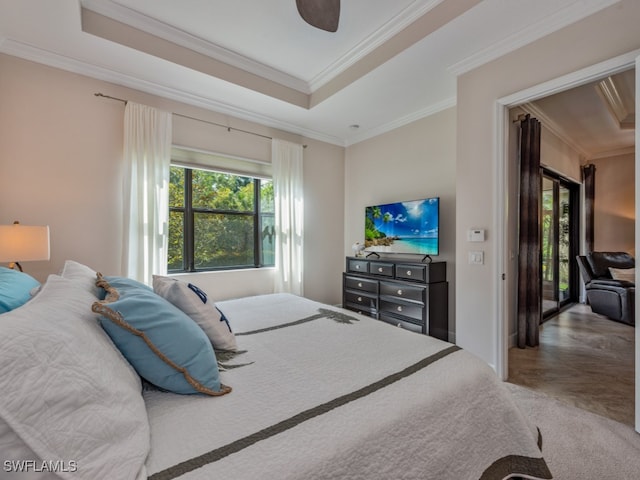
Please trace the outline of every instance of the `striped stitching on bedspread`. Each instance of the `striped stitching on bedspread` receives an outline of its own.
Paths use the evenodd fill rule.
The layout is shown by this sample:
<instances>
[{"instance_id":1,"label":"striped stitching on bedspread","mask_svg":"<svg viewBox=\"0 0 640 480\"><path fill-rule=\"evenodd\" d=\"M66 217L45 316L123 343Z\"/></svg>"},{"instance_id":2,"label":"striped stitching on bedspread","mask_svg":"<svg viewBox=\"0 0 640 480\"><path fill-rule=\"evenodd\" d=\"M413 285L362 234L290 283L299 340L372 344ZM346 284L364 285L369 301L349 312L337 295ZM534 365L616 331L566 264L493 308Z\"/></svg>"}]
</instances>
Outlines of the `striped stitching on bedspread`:
<instances>
[{"instance_id":1,"label":"striped stitching on bedspread","mask_svg":"<svg viewBox=\"0 0 640 480\"><path fill-rule=\"evenodd\" d=\"M544 459L542 458L535 458L517 455L508 455L497 460L489 467L485 470L479 480L486 480L503 479L515 472L525 472L529 475L534 475L540 478L552 479L553 477ZM542 435L540 429L537 427L538 439L537 441L538 447L542 452ZM508 477L516 479L520 477Z\"/></svg>"},{"instance_id":2,"label":"striped stitching on bedspread","mask_svg":"<svg viewBox=\"0 0 640 480\"><path fill-rule=\"evenodd\" d=\"M336 398L330 401L302 412L269 427L219 448L180 463L149 476L147 480L170 480L214 462L250 446L258 442L269 438L292 428L303 422L328 412L353 401L364 397L415 373L450 354L460 350L460 347L454 345L425 358L420 361L382 379L355 391Z\"/></svg>"},{"instance_id":3,"label":"striped stitching on bedspread","mask_svg":"<svg viewBox=\"0 0 640 480\"><path fill-rule=\"evenodd\" d=\"M542 458L534 458L516 455L510 455L497 460L481 475L480 480L501 480L507 478L528 478L532 475L537 478L552 479L552 475L544 459ZM526 472L527 477L509 477L515 472Z\"/></svg>"},{"instance_id":4,"label":"striped stitching on bedspread","mask_svg":"<svg viewBox=\"0 0 640 480\"><path fill-rule=\"evenodd\" d=\"M319 313L301 319L286 323L244 332L236 332L235 336L251 335L275 330L288 327L302 324L322 318L330 319L343 324L351 324L360 320L358 318L336 311L323 308L318 308Z\"/></svg>"}]
</instances>

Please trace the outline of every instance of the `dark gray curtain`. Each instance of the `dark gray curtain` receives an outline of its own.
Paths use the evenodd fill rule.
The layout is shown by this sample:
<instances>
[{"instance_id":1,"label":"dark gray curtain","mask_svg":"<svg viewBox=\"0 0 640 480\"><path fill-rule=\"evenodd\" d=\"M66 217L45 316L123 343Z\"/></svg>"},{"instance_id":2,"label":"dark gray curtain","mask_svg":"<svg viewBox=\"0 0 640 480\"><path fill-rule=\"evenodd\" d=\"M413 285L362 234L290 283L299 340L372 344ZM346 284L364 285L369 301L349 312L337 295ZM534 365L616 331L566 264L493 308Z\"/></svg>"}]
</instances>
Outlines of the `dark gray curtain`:
<instances>
[{"instance_id":1,"label":"dark gray curtain","mask_svg":"<svg viewBox=\"0 0 640 480\"><path fill-rule=\"evenodd\" d=\"M585 252L592 252L594 247L594 211L595 189L595 173L596 169L594 164L590 164L582 166L582 177L585 195L584 205L585 213Z\"/></svg>"},{"instance_id":2,"label":"dark gray curtain","mask_svg":"<svg viewBox=\"0 0 640 480\"><path fill-rule=\"evenodd\" d=\"M539 344L539 327L541 316L541 298L540 215L540 198L541 186L540 163L540 121L527 115L520 123L520 155L519 254L517 340L518 347L535 346Z\"/></svg>"}]
</instances>

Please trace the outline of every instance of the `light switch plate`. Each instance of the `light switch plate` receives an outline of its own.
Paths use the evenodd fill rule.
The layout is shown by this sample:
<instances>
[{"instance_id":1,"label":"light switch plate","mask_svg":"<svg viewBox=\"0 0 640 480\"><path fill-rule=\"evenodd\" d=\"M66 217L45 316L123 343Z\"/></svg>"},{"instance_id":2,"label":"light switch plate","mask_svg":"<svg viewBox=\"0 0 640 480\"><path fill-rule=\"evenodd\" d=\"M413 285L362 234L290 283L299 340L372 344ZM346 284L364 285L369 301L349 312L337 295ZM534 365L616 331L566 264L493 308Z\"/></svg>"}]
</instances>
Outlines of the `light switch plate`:
<instances>
[{"instance_id":1,"label":"light switch plate","mask_svg":"<svg viewBox=\"0 0 640 480\"><path fill-rule=\"evenodd\" d=\"M480 265L484 264L484 252L482 251L472 251L468 252L468 263L474 265Z\"/></svg>"}]
</instances>

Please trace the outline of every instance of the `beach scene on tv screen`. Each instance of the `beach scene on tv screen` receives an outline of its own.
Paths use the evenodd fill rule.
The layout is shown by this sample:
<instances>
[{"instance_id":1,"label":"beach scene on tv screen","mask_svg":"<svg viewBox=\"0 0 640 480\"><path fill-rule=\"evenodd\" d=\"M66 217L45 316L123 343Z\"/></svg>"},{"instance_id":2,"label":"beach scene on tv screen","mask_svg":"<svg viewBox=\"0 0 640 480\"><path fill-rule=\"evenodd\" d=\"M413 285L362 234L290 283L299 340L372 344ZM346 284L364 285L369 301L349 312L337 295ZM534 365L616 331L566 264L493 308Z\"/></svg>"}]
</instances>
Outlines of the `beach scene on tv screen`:
<instances>
[{"instance_id":1,"label":"beach scene on tv screen","mask_svg":"<svg viewBox=\"0 0 640 480\"><path fill-rule=\"evenodd\" d=\"M438 255L439 203L439 198L427 199L395 203L366 207L365 218L365 250L369 251L391 253L413 253L427 255Z\"/></svg>"}]
</instances>

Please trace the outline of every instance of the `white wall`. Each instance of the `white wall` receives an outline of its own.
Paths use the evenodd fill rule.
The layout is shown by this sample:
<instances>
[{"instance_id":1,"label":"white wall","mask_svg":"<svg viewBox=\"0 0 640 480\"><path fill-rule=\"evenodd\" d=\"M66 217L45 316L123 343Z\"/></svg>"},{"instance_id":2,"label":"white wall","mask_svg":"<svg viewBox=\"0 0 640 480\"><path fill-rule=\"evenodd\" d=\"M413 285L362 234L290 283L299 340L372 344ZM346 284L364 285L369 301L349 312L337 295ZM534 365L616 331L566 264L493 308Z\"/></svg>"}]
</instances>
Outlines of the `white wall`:
<instances>
[{"instance_id":1,"label":"white wall","mask_svg":"<svg viewBox=\"0 0 640 480\"><path fill-rule=\"evenodd\" d=\"M497 218L495 201L504 201L493 197L496 190L496 142L498 134L495 122L497 103L500 99L567 74L639 48L640 37L637 33L637 21L640 17L640 2L633 0L624 0L600 12L458 77L457 98L457 115L456 252L456 307L457 343L495 366L497 362L499 349L497 342L499 325L496 320L498 314L497 293L503 286L497 256L505 253L496 251L495 226L503 223L504 218ZM469 266L465 261L468 249L463 232L473 226L489 228L485 266ZM514 278L507 277L505 281L514 282ZM504 205L508 211L514 205Z\"/></svg>"},{"instance_id":2,"label":"white wall","mask_svg":"<svg viewBox=\"0 0 640 480\"><path fill-rule=\"evenodd\" d=\"M106 274L119 275L122 237L122 193L123 103L93 96L97 92L146 104L166 110L308 145L304 153L305 204L307 208L305 219L306 264L305 291L310 298L329 303L340 302L344 226L343 217L344 148L304 138L202 109L5 55L0 56L0 173L3 183L0 193L0 224L6 224L18 219L22 224L51 225L51 260L47 262L29 262L22 267L42 282L49 273L58 273L66 259L74 259ZM222 153L269 161L271 149L269 140L174 116L174 143ZM192 276L214 299L273 292L273 269L253 269L248 271L205 273Z\"/></svg>"},{"instance_id":3,"label":"white wall","mask_svg":"<svg viewBox=\"0 0 640 480\"><path fill-rule=\"evenodd\" d=\"M433 261L446 261L449 286L449 323L450 339L454 340L450 332L455 332L455 219L456 133L455 129L456 109L451 108L384 134L348 147L346 152L345 171L345 226L344 255L352 255L351 245L357 241L364 242L364 212L366 206L436 196L440 196L440 255Z\"/></svg>"}]
</instances>

